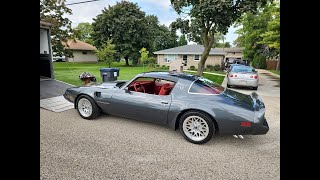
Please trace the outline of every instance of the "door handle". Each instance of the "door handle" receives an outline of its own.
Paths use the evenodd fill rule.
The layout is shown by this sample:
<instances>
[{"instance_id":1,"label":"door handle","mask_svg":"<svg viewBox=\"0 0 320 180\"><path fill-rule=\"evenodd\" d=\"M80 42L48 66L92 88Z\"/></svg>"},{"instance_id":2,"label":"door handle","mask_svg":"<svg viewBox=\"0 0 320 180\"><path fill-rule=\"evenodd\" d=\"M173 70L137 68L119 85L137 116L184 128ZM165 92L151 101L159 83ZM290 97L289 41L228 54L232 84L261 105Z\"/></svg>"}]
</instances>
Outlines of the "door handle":
<instances>
[{"instance_id":1,"label":"door handle","mask_svg":"<svg viewBox=\"0 0 320 180\"><path fill-rule=\"evenodd\" d=\"M168 102L166 101L161 101L162 104L168 104Z\"/></svg>"}]
</instances>

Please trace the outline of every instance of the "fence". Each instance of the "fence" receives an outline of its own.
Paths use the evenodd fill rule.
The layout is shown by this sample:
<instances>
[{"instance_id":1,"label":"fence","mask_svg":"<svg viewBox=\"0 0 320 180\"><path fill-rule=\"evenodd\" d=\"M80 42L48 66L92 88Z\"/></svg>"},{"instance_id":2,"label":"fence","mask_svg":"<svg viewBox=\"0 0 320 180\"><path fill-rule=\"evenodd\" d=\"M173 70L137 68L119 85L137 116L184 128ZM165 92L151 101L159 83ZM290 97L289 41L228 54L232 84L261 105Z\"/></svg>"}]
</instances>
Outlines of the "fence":
<instances>
[{"instance_id":1,"label":"fence","mask_svg":"<svg viewBox=\"0 0 320 180\"><path fill-rule=\"evenodd\" d=\"M272 60L268 60L266 61L267 65L267 69L272 70L276 70L277 64L278 61Z\"/></svg>"}]
</instances>

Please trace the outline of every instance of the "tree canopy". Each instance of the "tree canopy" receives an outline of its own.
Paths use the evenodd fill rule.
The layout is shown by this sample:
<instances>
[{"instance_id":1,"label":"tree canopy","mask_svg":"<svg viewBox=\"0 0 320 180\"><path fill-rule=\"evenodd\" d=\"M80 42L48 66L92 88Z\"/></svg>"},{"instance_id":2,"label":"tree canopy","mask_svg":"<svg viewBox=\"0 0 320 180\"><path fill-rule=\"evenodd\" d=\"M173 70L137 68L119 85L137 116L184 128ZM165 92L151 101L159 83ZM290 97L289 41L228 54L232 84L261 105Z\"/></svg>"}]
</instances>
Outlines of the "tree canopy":
<instances>
[{"instance_id":1,"label":"tree canopy","mask_svg":"<svg viewBox=\"0 0 320 180\"><path fill-rule=\"evenodd\" d=\"M264 7L259 9L259 11L257 14L249 13L244 14L239 20L238 25L242 25L242 27L236 31L239 35L234 44L238 46L244 47L244 57L253 62L253 65L259 68L266 68L266 58L271 58L279 56L280 50L280 7L278 1L271 2L273 3L269 3Z\"/></svg>"},{"instance_id":2,"label":"tree canopy","mask_svg":"<svg viewBox=\"0 0 320 180\"><path fill-rule=\"evenodd\" d=\"M139 51L143 46L149 49L151 45L149 40L150 34L148 27L147 19L145 17L145 12L141 11L137 4L130 2L126 1L122 1L117 3L113 6L109 6L103 10L101 15L100 13L94 20L93 25L93 31L92 38L96 46L99 47L103 44L102 43L109 39L112 39L116 46L115 48L126 61L126 65L130 65L128 61L130 57L136 61L139 56Z\"/></svg>"},{"instance_id":3,"label":"tree canopy","mask_svg":"<svg viewBox=\"0 0 320 180\"><path fill-rule=\"evenodd\" d=\"M183 34L179 37L178 44L180 46L187 45L188 43L185 35Z\"/></svg>"},{"instance_id":4,"label":"tree canopy","mask_svg":"<svg viewBox=\"0 0 320 180\"><path fill-rule=\"evenodd\" d=\"M102 44L99 49L96 50L96 55L100 61L101 60L104 61L109 67L109 68L111 67L111 63L112 63L114 59L114 55L116 54L115 46L114 43L113 45L111 40L108 40L108 41Z\"/></svg>"},{"instance_id":5,"label":"tree canopy","mask_svg":"<svg viewBox=\"0 0 320 180\"><path fill-rule=\"evenodd\" d=\"M40 0L40 20L54 24L51 28L51 37L52 49L55 54L55 55L60 56L66 55L70 57L72 57L72 52L64 47L63 42L67 43L67 40L71 38L72 34L71 21L67 18L64 16L67 14L72 14L72 10L65 6L65 1L67 0Z\"/></svg>"},{"instance_id":6,"label":"tree canopy","mask_svg":"<svg viewBox=\"0 0 320 180\"><path fill-rule=\"evenodd\" d=\"M214 37L215 33L219 32L225 34L230 26L243 14L247 12L256 12L258 7L264 5L269 0L258 0L254 1L250 0L223 0L225 1L217 0L171 0L171 3L176 12L181 15L184 14L190 17L190 20L185 18L179 18L171 24L172 29L180 29L183 34L188 34L188 38L192 41L197 42L204 45L204 51L202 54L200 61L198 65L198 70L197 75L203 75L204 65L214 41Z\"/></svg>"},{"instance_id":7,"label":"tree canopy","mask_svg":"<svg viewBox=\"0 0 320 180\"><path fill-rule=\"evenodd\" d=\"M92 44L93 44L93 40L92 40L91 36L93 32L93 30L92 25L88 22L81 22L83 23L79 23L73 30L74 32L74 36L78 39L87 43Z\"/></svg>"}]
</instances>

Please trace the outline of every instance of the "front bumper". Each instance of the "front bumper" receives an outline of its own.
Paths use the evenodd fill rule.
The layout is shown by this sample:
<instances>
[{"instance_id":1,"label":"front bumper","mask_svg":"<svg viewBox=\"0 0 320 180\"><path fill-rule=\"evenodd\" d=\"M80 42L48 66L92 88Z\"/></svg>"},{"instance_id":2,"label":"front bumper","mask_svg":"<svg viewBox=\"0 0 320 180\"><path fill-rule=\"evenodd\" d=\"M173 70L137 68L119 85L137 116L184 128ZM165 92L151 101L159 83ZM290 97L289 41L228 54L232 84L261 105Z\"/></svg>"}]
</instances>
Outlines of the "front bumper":
<instances>
[{"instance_id":1,"label":"front bumper","mask_svg":"<svg viewBox=\"0 0 320 180\"><path fill-rule=\"evenodd\" d=\"M75 99L75 95L74 97L70 92L66 91L65 92L63 95L66 100L72 103L74 103Z\"/></svg>"}]
</instances>

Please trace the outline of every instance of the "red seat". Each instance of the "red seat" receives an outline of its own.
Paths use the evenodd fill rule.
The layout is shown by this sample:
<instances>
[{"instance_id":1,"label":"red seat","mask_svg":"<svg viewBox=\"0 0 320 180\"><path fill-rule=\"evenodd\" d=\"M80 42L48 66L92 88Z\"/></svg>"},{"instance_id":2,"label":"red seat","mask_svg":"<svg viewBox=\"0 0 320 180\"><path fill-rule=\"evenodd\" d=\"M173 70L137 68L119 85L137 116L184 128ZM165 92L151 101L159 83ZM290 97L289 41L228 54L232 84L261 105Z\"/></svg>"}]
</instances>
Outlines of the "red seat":
<instances>
[{"instance_id":1,"label":"red seat","mask_svg":"<svg viewBox=\"0 0 320 180\"><path fill-rule=\"evenodd\" d=\"M171 91L172 87L169 83L167 83L163 85L162 86L158 95L169 95L170 91Z\"/></svg>"}]
</instances>

